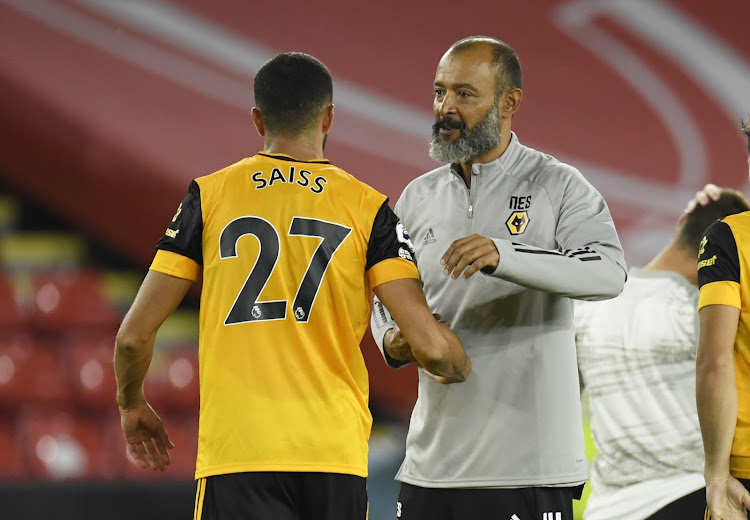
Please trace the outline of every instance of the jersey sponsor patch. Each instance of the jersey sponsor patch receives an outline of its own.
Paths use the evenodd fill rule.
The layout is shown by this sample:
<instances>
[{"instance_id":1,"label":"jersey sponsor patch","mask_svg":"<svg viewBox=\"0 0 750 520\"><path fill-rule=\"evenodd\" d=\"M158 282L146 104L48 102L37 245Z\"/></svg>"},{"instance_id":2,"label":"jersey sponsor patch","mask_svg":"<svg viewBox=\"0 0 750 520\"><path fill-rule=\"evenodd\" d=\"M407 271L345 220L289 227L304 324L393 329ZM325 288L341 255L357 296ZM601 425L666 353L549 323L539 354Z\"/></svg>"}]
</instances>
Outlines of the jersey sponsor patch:
<instances>
[{"instance_id":1,"label":"jersey sponsor patch","mask_svg":"<svg viewBox=\"0 0 750 520\"><path fill-rule=\"evenodd\" d=\"M414 252L414 248L410 239L410 235L401 222L399 221L396 227L397 238L400 243L405 244L410 252Z\"/></svg>"},{"instance_id":2,"label":"jersey sponsor patch","mask_svg":"<svg viewBox=\"0 0 750 520\"><path fill-rule=\"evenodd\" d=\"M707 259L699 261L698 264L698 269L700 269L704 267L708 267L712 266L716 263L717 257L717 255L713 255L713 256Z\"/></svg>"},{"instance_id":3,"label":"jersey sponsor patch","mask_svg":"<svg viewBox=\"0 0 750 520\"><path fill-rule=\"evenodd\" d=\"M403 248L399 248L399 255L400 257L408 260L413 261L413 259L412 255L407 249Z\"/></svg>"},{"instance_id":4,"label":"jersey sponsor patch","mask_svg":"<svg viewBox=\"0 0 750 520\"><path fill-rule=\"evenodd\" d=\"M728 281L740 283L740 259L738 253L738 248L734 233L728 224L724 221L716 221L708 226L699 245L699 253L697 265L698 273L698 288L710 283L720 281Z\"/></svg>"},{"instance_id":5,"label":"jersey sponsor patch","mask_svg":"<svg viewBox=\"0 0 750 520\"><path fill-rule=\"evenodd\" d=\"M180 203L176 212L172 219L172 222L175 222L182 211L182 203Z\"/></svg>"}]
</instances>

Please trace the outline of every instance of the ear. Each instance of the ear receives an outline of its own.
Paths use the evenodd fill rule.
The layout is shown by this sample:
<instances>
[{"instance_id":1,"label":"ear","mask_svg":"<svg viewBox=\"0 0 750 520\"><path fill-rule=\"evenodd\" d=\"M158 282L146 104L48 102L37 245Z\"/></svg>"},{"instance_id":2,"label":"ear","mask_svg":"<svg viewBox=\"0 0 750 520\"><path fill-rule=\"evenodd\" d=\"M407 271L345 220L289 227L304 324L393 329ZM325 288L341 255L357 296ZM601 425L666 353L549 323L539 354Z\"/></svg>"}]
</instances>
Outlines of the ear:
<instances>
[{"instance_id":1,"label":"ear","mask_svg":"<svg viewBox=\"0 0 750 520\"><path fill-rule=\"evenodd\" d=\"M334 117L334 105L332 104L324 108L323 113L321 124L321 129L324 134L328 134L332 126L333 121Z\"/></svg>"},{"instance_id":2,"label":"ear","mask_svg":"<svg viewBox=\"0 0 750 520\"><path fill-rule=\"evenodd\" d=\"M258 132L261 137L265 137L265 127L260 110L256 107L253 107L251 111L251 115L255 126Z\"/></svg>"},{"instance_id":3,"label":"ear","mask_svg":"<svg viewBox=\"0 0 750 520\"><path fill-rule=\"evenodd\" d=\"M520 107L523 95L522 89L517 88L513 88L503 94L499 107L499 114L500 118L510 118L517 112Z\"/></svg>"}]
</instances>

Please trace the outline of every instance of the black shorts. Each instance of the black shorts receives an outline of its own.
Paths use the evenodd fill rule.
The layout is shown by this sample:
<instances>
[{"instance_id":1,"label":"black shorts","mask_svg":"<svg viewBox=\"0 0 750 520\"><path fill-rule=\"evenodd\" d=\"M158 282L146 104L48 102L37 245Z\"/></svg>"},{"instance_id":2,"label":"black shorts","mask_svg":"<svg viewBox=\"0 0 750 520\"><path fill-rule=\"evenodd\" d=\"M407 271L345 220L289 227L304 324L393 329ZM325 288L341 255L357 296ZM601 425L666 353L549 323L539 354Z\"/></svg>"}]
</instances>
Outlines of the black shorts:
<instances>
[{"instance_id":1,"label":"black shorts","mask_svg":"<svg viewBox=\"0 0 750 520\"><path fill-rule=\"evenodd\" d=\"M750 490L750 479L738 479L749 492ZM709 520L712 518L709 510L707 508L705 509L704 518L705 520ZM750 513L748 513L746 518L750 519Z\"/></svg>"},{"instance_id":2,"label":"black shorts","mask_svg":"<svg viewBox=\"0 0 750 520\"><path fill-rule=\"evenodd\" d=\"M231 520L236 519L253 520L367 520L367 503L366 478L351 475L327 473L281 472L249 472L213 476L199 479L197 486L194 520Z\"/></svg>"},{"instance_id":3,"label":"black shorts","mask_svg":"<svg viewBox=\"0 0 750 520\"><path fill-rule=\"evenodd\" d=\"M484 519L521 520L573 520L573 509L572 500L580 498L584 485L572 487L486 488L425 488L402 483L397 504L396 515L397 520L480 520Z\"/></svg>"},{"instance_id":4,"label":"black shorts","mask_svg":"<svg viewBox=\"0 0 750 520\"><path fill-rule=\"evenodd\" d=\"M676 500L667 505L646 519L647 520L671 520L675 519L688 520L703 520L706 507L706 488L701 488Z\"/></svg>"}]
</instances>

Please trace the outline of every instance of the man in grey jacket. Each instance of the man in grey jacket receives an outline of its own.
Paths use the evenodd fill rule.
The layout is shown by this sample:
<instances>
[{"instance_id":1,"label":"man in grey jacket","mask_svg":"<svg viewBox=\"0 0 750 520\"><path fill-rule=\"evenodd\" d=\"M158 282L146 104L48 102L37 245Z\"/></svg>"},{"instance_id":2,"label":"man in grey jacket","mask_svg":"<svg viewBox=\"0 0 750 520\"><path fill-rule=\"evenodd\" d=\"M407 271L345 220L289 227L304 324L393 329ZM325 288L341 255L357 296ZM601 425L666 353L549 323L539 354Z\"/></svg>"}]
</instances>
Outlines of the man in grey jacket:
<instances>
[{"instance_id":1,"label":"man in grey jacket","mask_svg":"<svg viewBox=\"0 0 750 520\"><path fill-rule=\"evenodd\" d=\"M441 378L422 370L419 377L419 396L410 420L405 459L396 478L402 482L396 517L403 520L444 519L572 520L572 499L578 498L589 473L585 457L571 299L610 299L621 292L627 274L623 254L606 202L575 168L520 143L510 126L522 100L520 61L511 47L493 38L474 36L455 42L438 63L434 87L434 122L430 156L446 164L413 180L404 190L394 209L410 233L429 306L449 321L474 361L472 374L462 385L443 385ZM389 365L398 367L412 360L408 345L380 303L374 301L372 331Z\"/></svg>"}]
</instances>

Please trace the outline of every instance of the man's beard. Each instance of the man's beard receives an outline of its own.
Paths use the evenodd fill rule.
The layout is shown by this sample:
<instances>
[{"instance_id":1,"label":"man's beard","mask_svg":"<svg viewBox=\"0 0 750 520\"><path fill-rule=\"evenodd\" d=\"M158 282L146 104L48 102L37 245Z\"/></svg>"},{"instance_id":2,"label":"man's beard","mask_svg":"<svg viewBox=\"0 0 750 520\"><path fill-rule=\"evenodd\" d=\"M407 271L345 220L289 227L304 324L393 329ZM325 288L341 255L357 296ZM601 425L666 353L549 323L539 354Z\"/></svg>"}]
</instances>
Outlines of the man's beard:
<instances>
[{"instance_id":1,"label":"man's beard","mask_svg":"<svg viewBox=\"0 0 750 520\"><path fill-rule=\"evenodd\" d=\"M494 105L484 117L473 129L469 129L463 121L456 121L444 115L438 118L432 128L433 133L428 156L437 161L443 163L464 163L481 156L497 147L501 141L501 135L499 127L498 105ZM439 129L446 124L452 128L457 128L461 131L459 136L454 142L440 142Z\"/></svg>"}]
</instances>

